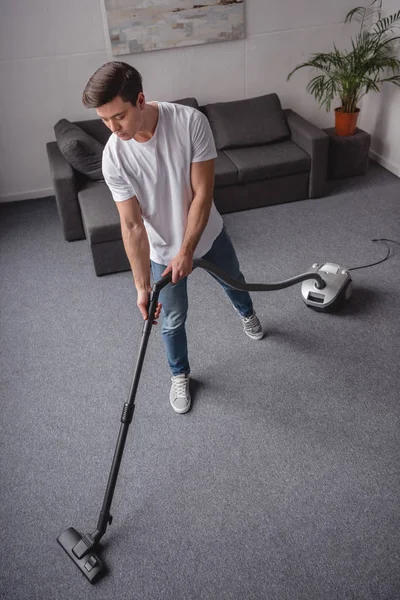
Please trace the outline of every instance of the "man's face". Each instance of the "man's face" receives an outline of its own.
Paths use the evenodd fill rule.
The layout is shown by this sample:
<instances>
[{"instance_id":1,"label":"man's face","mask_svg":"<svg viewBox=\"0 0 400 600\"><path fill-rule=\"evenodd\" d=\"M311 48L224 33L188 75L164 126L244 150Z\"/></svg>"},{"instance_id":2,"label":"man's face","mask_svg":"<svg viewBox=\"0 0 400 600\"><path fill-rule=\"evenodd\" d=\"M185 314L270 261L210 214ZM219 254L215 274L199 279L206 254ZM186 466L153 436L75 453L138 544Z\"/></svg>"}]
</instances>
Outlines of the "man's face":
<instances>
[{"instance_id":1,"label":"man's face","mask_svg":"<svg viewBox=\"0 0 400 600\"><path fill-rule=\"evenodd\" d=\"M121 139L126 141L132 139L136 133L140 130L143 122L144 94L140 93L135 107L131 102L126 102L119 96L115 97L112 101L101 106L96 109L98 115L103 121L109 129Z\"/></svg>"}]
</instances>

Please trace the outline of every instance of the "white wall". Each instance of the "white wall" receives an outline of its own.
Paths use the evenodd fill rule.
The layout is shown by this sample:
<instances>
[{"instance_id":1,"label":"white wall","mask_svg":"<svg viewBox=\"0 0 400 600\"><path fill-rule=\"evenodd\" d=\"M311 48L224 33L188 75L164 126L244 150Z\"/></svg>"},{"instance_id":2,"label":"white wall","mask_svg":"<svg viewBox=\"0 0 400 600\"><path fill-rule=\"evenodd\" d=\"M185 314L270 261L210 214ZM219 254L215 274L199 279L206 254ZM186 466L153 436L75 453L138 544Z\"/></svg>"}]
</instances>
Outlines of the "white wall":
<instances>
[{"instance_id":1,"label":"white wall","mask_svg":"<svg viewBox=\"0 0 400 600\"><path fill-rule=\"evenodd\" d=\"M380 93L371 93L366 96L363 101L360 122L360 126L372 134L371 149L370 153L372 158L400 177L400 88L390 83L383 84L383 86ZM398 11L400 7L399 0L384 0L383 5L385 15L389 15ZM400 57L400 46L399 48L398 57Z\"/></svg>"},{"instance_id":2,"label":"white wall","mask_svg":"<svg viewBox=\"0 0 400 600\"><path fill-rule=\"evenodd\" d=\"M112 59L105 30L103 0L2 0L0 27L0 78L1 84L0 107L1 122L0 137L0 201L21 200L53 194L45 147L47 141L54 139L53 126L60 117L73 120L97 117L94 110L87 111L81 104L81 93L88 79L97 67ZM348 44L352 26L342 24L345 14L357 4L356 0L245 0L246 36L243 40L159 51L120 57L133 65L143 74L145 93L148 99L170 100L189 95L196 97L200 103L241 99L275 91L280 95L283 106L292 108L320 126L333 126L333 116L321 110L313 97L307 95L305 88L309 75L301 70L287 84L286 76L295 65L307 59L310 53L331 49L334 40L339 47Z\"/></svg>"}]
</instances>

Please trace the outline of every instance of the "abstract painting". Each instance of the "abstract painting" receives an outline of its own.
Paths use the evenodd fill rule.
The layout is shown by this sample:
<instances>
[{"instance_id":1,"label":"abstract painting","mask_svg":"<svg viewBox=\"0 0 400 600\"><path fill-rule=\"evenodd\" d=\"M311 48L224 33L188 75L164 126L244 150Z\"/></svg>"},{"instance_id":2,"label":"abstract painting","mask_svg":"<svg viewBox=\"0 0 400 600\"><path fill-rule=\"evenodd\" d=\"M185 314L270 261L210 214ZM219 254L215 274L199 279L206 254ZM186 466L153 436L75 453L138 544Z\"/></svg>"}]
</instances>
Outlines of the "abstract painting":
<instances>
[{"instance_id":1,"label":"abstract painting","mask_svg":"<svg viewBox=\"0 0 400 600\"><path fill-rule=\"evenodd\" d=\"M113 56L177 47L233 40L244 38L244 0L104 0L106 12Z\"/></svg>"}]
</instances>

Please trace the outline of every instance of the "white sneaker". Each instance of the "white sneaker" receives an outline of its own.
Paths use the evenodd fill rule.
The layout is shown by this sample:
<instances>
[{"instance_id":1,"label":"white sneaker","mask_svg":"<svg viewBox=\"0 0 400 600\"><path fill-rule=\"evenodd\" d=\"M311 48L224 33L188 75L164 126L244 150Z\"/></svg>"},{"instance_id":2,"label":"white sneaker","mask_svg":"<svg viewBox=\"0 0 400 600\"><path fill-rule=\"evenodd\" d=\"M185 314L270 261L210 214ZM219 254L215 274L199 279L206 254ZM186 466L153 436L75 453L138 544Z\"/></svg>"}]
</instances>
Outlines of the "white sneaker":
<instances>
[{"instance_id":1,"label":"white sneaker","mask_svg":"<svg viewBox=\"0 0 400 600\"><path fill-rule=\"evenodd\" d=\"M241 317L245 333L251 338L255 340L260 340L263 338L264 334L261 324L255 312L251 316L247 317Z\"/></svg>"},{"instance_id":2,"label":"white sneaker","mask_svg":"<svg viewBox=\"0 0 400 600\"><path fill-rule=\"evenodd\" d=\"M190 408L191 404L191 399L189 391L189 376L184 374L173 376L171 378L172 383L170 393L170 402L175 412L182 414L187 412Z\"/></svg>"}]
</instances>

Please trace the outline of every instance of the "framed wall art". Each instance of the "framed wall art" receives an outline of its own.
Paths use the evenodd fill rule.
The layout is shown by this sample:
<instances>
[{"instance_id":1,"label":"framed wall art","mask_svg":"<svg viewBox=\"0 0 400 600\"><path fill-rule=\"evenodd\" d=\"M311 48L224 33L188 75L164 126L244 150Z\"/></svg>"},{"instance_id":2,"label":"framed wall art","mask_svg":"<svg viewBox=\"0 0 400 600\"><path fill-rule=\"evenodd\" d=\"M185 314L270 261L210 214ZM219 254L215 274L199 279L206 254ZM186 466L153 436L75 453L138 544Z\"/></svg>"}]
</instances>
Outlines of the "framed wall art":
<instances>
[{"instance_id":1,"label":"framed wall art","mask_svg":"<svg viewBox=\"0 0 400 600\"><path fill-rule=\"evenodd\" d=\"M104 0L113 56L194 45L227 41L244 38L244 0Z\"/></svg>"}]
</instances>

